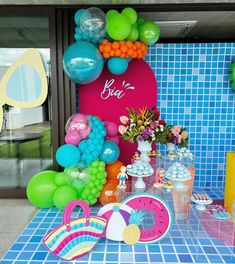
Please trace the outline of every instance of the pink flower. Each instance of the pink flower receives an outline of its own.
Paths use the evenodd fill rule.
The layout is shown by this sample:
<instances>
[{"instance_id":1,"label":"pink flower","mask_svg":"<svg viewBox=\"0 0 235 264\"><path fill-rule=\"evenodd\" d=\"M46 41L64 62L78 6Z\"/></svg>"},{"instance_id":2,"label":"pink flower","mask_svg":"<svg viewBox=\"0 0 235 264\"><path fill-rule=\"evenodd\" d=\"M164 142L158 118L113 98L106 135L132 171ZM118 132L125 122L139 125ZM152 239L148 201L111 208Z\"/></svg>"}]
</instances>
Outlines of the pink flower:
<instances>
[{"instance_id":1,"label":"pink flower","mask_svg":"<svg viewBox=\"0 0 235 264\"><path fill-rule=\"evenodd\" d=\"M176 126L172 129L172 133L176 136L179 135L180 131L181 133L181 127L182 126L178 125Z\"/></svg>"},{"instance_id":2,"label":"pink flower","mask_svg":"<svg viewBox=\"0 0 235 264\"><path fill-rule=\"evenodd\" d=\"M189 134L185 131L184 130L181 134L182 139L186 139L188 135Z\"/></svg>"},{"instance_id":3,"label":"pink flower","mask_svg":"<svg viewBox=\"0 0 235 264\"><path fill-rule=\"evenodd\" d=\"M126 116L122 116L121 115L120 120L122 124L127 124L127 123L129 120L130 119Z\"/></svg>"},{"instance_id":4,"label":"pink flower","mask_svg":"<svg viewBox=\"0 0 235 264\"><path fill-rule=\"evenodd\" d=\"M182 137L183 136L179 135L177 137L178 144L180 144L182 139Z\"/></svg>"},{"instance_id":5,"label":"pink flower","mask_svg":"<svg viewBox=\"0 0 235 264\"><path fill-rule=\"evenodd\" d=\"M119 133L122 135L127 131L127 127L126 127L122 125L121 124L118 128Z\"/></svg>"}]
</instances>

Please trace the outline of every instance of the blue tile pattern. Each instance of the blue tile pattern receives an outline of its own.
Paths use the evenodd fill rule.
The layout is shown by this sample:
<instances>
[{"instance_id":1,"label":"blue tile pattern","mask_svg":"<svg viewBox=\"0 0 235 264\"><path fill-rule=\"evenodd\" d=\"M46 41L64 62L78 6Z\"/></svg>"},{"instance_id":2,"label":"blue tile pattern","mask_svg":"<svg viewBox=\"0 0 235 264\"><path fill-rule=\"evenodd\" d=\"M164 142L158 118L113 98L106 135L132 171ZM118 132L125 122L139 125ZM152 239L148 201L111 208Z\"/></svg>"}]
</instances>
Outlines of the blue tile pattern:
<instances>
[{"instance_id":1,"label":"blue tile pattern","mask_svg":"<svg viewBox=\"0 0 235 264\"><path fill-rule=\"evenodd\" d=\"M196 158L196 168L195 185L203 187L223 187L225 176L225 164L226 152L235 150L235 94L229 84L229 68L231 59L235 57L235 43L191 43L189 44L158 44L149 48L149 55L145 58L153 70L158 83L158 106L161 111L163 117L170 123L175 125L180 124L186 127L190 136L190 148ZM163 146L161 150L166 150Z\"/></svg>"},{"instance_id":2,"label":"blue tile pattern","mask_svg":"<svg viewBox=\"0 0 235 264\"><path fill-rule=\"evenodd\" d=\"M66 262L59 259L55 256L48 252L42 241L43 236L50 230L54 228L60 224L62 220L62 212L54 208L48 210L44 209L39 210L35 217L31 221L0 262L2 264L55 264L59 263L62 264L71 263L78 264L139 264L143 263L147 264L168 263L182 263L186 264L195 263L199 264L204 263L235 263L235 256L234 258L235 247L228 246L222 241L209 237L207 233L201 227L197 225L198 220L194 211L192 211L193 216L188 225L183 221L178 221L173 224L172 230L167 238L157 244L128 246L123 243L108 240L102 238L92 252L72 262ZM208 193L216 199L221 199L224 193L218 189L212 189L204 188L203 190L198 189L200 192L204 191ZM80 216L83 213L78 209L73 213L72 217ZM92 207L92 213L96 214L100 207Z\"/></svg>"}]
</instances>

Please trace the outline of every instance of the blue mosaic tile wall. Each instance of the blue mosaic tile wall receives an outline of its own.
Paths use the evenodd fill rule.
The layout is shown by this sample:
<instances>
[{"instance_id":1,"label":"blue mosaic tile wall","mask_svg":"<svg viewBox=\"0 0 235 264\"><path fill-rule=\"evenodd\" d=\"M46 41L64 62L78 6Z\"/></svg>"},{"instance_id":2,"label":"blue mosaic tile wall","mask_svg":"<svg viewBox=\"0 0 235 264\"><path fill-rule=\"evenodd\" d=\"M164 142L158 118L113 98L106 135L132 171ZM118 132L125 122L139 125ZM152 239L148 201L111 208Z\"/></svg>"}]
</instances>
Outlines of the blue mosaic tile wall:
<instances>
[{"instance_id":1,"label":"blue mosaic tile wall","mask_svg":"<svg viewBox=\"0 0 235 264\"><path fill-rule=\"evenodd\" d=\"M151 46L146 60L154 71L158 84L158 105L163 117L170 123L175 125L179 124L186 127L189 133L190 139L190 149L194 154L196 158L196 171L195 186L218 187L223 187L225 179L226 152L235 151L235 94L230 86L229 79L229 68L232 57L235 59L235 43L191 43L189 44L158 44L155 46Z\"/></svg>"}]
</instances>

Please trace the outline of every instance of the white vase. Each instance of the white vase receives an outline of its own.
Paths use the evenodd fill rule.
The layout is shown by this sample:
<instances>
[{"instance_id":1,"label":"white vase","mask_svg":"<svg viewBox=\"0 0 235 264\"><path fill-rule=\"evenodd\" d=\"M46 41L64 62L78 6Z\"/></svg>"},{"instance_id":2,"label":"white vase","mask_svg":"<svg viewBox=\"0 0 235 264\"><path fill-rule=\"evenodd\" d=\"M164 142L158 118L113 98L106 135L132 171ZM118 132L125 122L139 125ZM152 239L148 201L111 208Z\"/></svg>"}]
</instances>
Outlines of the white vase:
<instances>
[{"instance_id":1,"label":"white vase","mask_svg":"<svg viewBox=\"0 0 235 264\"><path fill-rule=\"evenodd\" d=\"M152 143L150 143L147 141L139 141L137 142L138 144L138 148L137 148L140 152L141 154L140 159L142 162L149 163L150 161L150 156L149 158L148 153L152 150L152 146L151 148Z\"/></svg>"},{"instance_id":2,"label":"white vase","mask_svg":"<svg viewBox=\"0 0 235 264\"><path fill-rule=\"evenodd\" d=\"M167 145L167 150L171 152L174 152L176 148L175 145L176 144L170 143L165 144Z\"/></svg>"}]
</instances>

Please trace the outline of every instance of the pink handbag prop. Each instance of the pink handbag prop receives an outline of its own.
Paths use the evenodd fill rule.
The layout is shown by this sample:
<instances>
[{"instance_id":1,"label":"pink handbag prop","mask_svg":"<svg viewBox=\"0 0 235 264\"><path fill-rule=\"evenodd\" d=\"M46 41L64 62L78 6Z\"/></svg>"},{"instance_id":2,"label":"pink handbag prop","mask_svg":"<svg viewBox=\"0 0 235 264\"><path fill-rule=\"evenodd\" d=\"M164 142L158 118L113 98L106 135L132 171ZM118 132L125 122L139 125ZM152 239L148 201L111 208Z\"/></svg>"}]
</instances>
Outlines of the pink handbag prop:
<instances>
[{"instance_id":1,"label":"pink handbag prop","mask_svg":"<svg viewBox=\"0 0 235 264\"><path fill-rule=\"evenodd\" d=\"M102 236L107 222L104 218L90 215L90 210L89 206L85 201L81 200L74 200L69 202L64 210L63 217L63 224L62 224L50 232L44 237L43 242L53 254L65 260L72 260L80 257L86 254L92 250L98 241ZM70 219L72 213L76 206L80 206L84 212L84 216L73 220Z\"/></svg>"}]
</instances>

